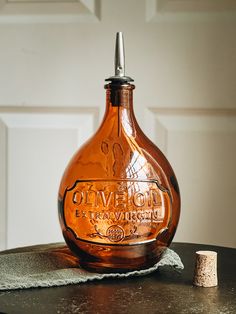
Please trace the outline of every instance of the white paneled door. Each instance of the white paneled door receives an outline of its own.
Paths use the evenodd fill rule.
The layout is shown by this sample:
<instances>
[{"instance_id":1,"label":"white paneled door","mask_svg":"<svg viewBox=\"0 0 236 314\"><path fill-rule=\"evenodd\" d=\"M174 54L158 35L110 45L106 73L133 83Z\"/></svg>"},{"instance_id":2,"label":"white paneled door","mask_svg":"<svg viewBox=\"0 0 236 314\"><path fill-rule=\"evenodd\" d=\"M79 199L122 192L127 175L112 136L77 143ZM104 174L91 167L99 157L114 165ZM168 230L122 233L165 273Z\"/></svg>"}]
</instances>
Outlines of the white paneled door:
<instances>
[{"instance_id":1,"label":"white paneled door","mask_svg":"<svg viewBox=\"0 0 236 314\"><path fill-rule=\"evenodd\" d=\"M1 222L2 228L5 232L2 232L1 239L4 246L4 239L9 247L13 247L21 245L38 243L51 241L52 242L62 240L61 233L59 227L56 206L58 187L63 170L69 159L79 146L93 133L96 120L97 113L96 109L78 110L67 108L66 111L59 108L53 108L53 110L38 108L33 108L24 110L16 109L13 111L1 114L1 130L5 136L4 143L2 150L3 157L2 164L5 171L5 176L2 183L6 186L5 191L5 199Z\"/></svg>"},{"instance_id":2,"label":"white paneled door","mask_svg":"<svg viewBox=\"0 0 236 314\"><path fill-rule=\"evenodd\" d=\"M206 243L236 247L236 203L235 199L236 183L236 13L236 2L231 0L204 1L184 0L180 1L168 0L73 0L69 1L53 0L0 0L0 249L33 244L63 241L57 215L57 193L61 176L68 161L77 148L96 130L103 115L105 103L104 79L113 74L114 39L116 31L124 31L127 75L134 77L136 86L134 101L135 110L139 123L149 137L159 146L169 159L177 175L182 197L182 213L175 241Z\"/></svg>"}]
</instances>

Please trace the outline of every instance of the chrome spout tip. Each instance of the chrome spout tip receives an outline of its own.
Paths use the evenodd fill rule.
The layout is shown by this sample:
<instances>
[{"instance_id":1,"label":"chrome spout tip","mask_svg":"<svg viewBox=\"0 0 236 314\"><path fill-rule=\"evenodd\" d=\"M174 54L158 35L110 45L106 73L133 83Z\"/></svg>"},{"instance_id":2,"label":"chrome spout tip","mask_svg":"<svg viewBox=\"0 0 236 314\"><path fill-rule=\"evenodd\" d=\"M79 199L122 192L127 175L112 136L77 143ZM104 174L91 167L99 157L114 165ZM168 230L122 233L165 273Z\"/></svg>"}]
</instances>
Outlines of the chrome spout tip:
<instances>
[{"instance_id":1,"label":"chrome spout tip","mask_svg":"<svg viewBox=\"0 0 236 314\"><path fill-rule=\"evenodd\" d=\"M125 76L125 61L124 44L123 33L121 32L117 32L116 35L115 55L115 76L117 76L121 77Z\"/></svg>"},{"instance_id":2,"label":"chrome spout tip","mask_svg":"<svg viewBox=\"0 0 236 314\"><path fill-rule=\"evenodd\" d=\"M115 66L115 75L106 79L106 81L117 82L115 83L124 84L130 82L134 81L133 80L132 78L125 76L125 59L124 44L124 40L123 33L120 31L116 33L115 53L115 58L114 62Z\"/></svg>"}]
</instances>

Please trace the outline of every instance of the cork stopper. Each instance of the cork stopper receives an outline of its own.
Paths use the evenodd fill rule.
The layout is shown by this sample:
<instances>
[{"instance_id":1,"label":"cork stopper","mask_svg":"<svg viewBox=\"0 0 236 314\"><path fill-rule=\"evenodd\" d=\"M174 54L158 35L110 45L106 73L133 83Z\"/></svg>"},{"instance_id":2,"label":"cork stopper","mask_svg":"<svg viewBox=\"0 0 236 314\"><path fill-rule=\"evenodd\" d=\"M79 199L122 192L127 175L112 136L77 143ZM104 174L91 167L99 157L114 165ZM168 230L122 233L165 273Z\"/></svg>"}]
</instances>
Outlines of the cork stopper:
<instances>
[{"instance_id":1,"label":"cork stopper","mask_svg":"<svg viewBox=\"0 0 236 314\"><path fill-rule=\"evenodd\" d=\"M193 284L197 286L208 287L212 287L217 286L218 282L217 275L217 252L211 251L197 251L196 254L196 260L194 277Z\"/></svg>"}]
</instances>

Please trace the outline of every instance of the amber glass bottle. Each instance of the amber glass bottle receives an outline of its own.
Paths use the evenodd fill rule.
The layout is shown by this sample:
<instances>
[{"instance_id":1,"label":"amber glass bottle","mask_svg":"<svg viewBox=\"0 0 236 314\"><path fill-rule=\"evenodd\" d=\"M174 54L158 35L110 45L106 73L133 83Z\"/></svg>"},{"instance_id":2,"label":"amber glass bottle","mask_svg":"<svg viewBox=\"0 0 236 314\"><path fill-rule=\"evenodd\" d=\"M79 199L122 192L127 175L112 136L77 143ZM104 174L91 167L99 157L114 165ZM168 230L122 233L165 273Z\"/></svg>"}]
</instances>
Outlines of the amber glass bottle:
<instances>
[{"instance_id":1,"label":"amber glass bottle","mask_svg":"<svg viewBox=\"0 0 236 314\"><path fill-rule=\"evenodd\" d=\"M135 87L131 83L132 79L124 75L124 59L122 34L117 32L116 49L115 76L108 79L109 83L105 85L106 93L106 112L100 127L93 137L84 144L76 153L66 169L62 179L59 191L59 216L64 237L69 248L78 256L83 267L100 271L126 271L150 267L158 261L163 252L169 245L176 231L180 212L180 196L177 180L169 163L160 150L144 135L135 118L133 108L133 91Z\"/></svg>"}]
</instances>

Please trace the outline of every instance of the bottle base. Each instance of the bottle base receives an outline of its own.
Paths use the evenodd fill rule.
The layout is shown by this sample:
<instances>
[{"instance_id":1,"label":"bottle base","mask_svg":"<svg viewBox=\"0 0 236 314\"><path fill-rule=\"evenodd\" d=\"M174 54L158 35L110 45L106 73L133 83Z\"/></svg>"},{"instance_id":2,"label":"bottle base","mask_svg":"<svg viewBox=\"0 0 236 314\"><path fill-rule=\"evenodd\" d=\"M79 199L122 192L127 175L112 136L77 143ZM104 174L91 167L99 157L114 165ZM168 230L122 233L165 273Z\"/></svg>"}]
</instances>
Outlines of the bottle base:
<instances>
[{"instance_id":1,"label":"bottle base","mask_svg":"<svg viewBox=\"0 0 236 314\"><path fill-rule=\"evenodd\" d=\"M91 272L104 273L126 273L134 271L138 271L140 270L147 269L153 266L158 262L156 261L152 263L149 264L151 265L146 265L142 267L140 266L134 267L125 267L125 269L123 264L115 264L101 263L94 263L80 262L80 265L82 268Z\"/></svg>"},{"instance_id":2,"label":"bottle base","mask_svg":"<svg viewBox=\"0 0 236 314\"><path fill-rule=\"evenodd\" d=\"M148 243L133 245L104 245L82 241L74 238L74 237L70 232L66 231L64 234L65 239L68 246L71 250L79 259L79 263L82 268L99 273L106 273L117 272L121 273L150 268L158 262L166 249L166 246L161 245L156 240Z\"/></svg>"}]
</instances>

